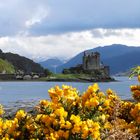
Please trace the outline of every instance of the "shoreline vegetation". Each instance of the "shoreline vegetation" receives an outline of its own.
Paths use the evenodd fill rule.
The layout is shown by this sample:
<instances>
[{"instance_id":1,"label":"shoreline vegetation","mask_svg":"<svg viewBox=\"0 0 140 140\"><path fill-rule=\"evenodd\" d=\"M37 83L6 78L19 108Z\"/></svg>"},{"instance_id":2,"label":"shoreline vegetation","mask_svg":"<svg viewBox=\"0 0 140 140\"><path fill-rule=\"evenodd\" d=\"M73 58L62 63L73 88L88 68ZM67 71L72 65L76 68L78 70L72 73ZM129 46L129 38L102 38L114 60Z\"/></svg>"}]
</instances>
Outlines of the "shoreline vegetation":
<instances>
[{"instance_id":1,"label":"shoreline vegetation","mask_svg":"<svg viewBox=\"0 0 140 140\"><path fill-rule=\"evenodd\" d=\"M54 75L44 78L45 77L41 78L40 79L40 80L49 81L55 81L70 82L106 82L115 81L115 79L108 77L101 78L99 77L93 77L89 74L52 74Z\"/></svg>"},{"instance_id":2,"label":"shoreline vegetation","mask_svg":"<svg viewBox=\"0 0 140 140\"><path fill-rule=\"evenodd\" d=\"M0 77L0 81L20 81L18 82L23 81L30 81L34 82L36 81L57 82L106 82L117 81L113 78L109 77L103 77L105 78L99 77L93 77L89 74L51 74L51 75L46 77L42 77L34 78L34 79L29 76L25 79L21 78L22 79L16 79L16 76L13 74L1 74Z\"/></svg>"}]
</instances>

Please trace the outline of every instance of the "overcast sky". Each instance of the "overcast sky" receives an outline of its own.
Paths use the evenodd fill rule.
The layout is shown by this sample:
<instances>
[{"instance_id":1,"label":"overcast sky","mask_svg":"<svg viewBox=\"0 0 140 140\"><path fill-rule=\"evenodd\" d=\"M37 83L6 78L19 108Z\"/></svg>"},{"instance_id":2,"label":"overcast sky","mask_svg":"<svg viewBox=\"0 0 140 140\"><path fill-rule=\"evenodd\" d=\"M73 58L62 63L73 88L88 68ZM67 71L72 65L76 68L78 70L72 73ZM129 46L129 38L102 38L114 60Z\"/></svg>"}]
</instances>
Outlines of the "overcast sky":
<instances>
[{"instance_id":1,"label":"overcast sky","mask_svg":"<svg viewBox=\"0 0 140 140\"><path fill-rule=\"evenodd\" d=\"M102 46L116 43L120 44L124 44L134 46L140 46L140 5L140 0L0 0L0 47L3 51L7 52L11 52L18 53L25 56L38 61L47 59L53 57L58 57L62 59L67 59L72 57L78 53L84 50L93 48L98 46Z\"/></svg>"}]
</instances>

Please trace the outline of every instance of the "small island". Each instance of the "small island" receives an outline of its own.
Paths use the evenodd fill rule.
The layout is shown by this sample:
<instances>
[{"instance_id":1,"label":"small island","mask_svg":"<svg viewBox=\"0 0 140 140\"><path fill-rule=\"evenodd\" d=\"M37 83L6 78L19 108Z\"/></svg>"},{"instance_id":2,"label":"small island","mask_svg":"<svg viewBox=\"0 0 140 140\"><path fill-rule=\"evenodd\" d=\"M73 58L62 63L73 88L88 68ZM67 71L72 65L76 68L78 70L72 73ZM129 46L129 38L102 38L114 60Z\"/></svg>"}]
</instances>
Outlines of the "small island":
<instances>
[{"instance_id":1,"label":"small island","mask_svg":"<svg viewBox=\"0 0 140 140\"><path fill-rule=\"evenodd\" d=\"M100 58L100 53L98 52L84 52L82 64L78 64L77 66L68 68L67 69L63 69L62 74L53 74L49 76L41 78L42 80L51 81L67 81L72 82L70 81L79 82L105 82L114 81L114 79L110 77L110 67L106 65L104 65Z\"/></svg>"}]
</instances>

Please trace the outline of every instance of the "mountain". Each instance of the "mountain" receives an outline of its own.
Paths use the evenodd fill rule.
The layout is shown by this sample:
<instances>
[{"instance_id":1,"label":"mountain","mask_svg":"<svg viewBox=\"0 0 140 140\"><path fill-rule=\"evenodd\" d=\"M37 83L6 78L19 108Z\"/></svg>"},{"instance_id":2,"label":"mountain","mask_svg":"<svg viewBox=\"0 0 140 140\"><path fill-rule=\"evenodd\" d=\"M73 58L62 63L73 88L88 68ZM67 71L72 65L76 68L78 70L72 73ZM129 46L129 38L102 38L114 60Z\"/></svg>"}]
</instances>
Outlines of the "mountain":
<instances>
[{"instance_id":1,"label":"mountain","mask_svg":"<svg viewBox=\"0 0 140 140\"><path fill-rule=\"evenodd\" d=\"M54 59L49 59L45 61L38 63L44 68L46 68L55 73L57 72L55 68L63 64L64 64L64 62L56 58L52 58Z\"/></svg>"},{"instance_id":2,"label":"mountain","mask_svg":"<svg viewBox=\"0 0 140 140\"><path fill-rule=\"evenodd\" d=\"M13 65L16 71L17 70L21 70L25 72L25 73L29 73L33 72L38 73L43 73L44 69L39 65L41 64L36 63L33 61L25 57L21 56L17 54L9 53L3 53L0 49L0 58L7 61Z\"/></svg>"},{"instance_id":3,"label":"mountain","mask_svg":"<svg viewBox=\"0 0 140 140\"><path fill-rule=\"evenodd\" d=\"M109 65L111 70L112 75L113 74L116 74L120 72L124 72L128 71L133 67L138 66L136 65L140 65L140 50L138 51L129 52L129 53L117 56L110 59L108 58L109 59L104 59L104 63Z\"/></svg>"},{"instance_id":4,"label":"mountain","mask_svg":"<svg viewBox=\"0 0 140 140\"><path fill-rule=\"evenodd\" d=\"M137 65L140 65L140 47L136 47L123 45L119 44L115 44L111 45L102 47L98 47L90 50L85 50L88 52L93 52L98 51L101 55L101 60L105 65L109 65L110 66L111 74L115 74L117 73L126 71L133 67ZM82 59L84 52L81 52L66 63L61 66L60 66L56 69L61 73L64 68L68 68L74 66L75 66L82 63Z\"/></svg>"},{"instance_id":5,"label":"mountain","mask_svg":"<svg viewBox=\"0 0 140 140\"><path fill-rule=\"evenodd\" d=\"M0 73L4 73L11 74L15 72L14 66L7 61L2 59L0 59Z\"/></svg>"}]
</instances>

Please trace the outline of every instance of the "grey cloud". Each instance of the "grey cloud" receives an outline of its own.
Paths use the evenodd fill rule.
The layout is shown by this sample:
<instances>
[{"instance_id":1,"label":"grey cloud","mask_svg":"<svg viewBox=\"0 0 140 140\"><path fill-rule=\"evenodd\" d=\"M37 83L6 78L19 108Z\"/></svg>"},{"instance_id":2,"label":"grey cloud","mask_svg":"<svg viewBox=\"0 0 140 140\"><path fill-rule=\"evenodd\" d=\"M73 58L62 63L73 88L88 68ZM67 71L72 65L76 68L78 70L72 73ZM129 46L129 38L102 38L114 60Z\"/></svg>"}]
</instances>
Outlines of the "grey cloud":
<instances>
[{"instance_id":1,"label":"grey cloud","mask_svg":"<svg viewBox=\"0 0 140 140\"><path fill-rule=\"evenodd\" d=\"M121 30L107 29L94 29L91 31L90 32L94 38L100 38L112 36L121 36L122 34L123 33L119 31Z\"/></svg>"},{"instance_id":2,"label":"grey cloud","mask_svg":"<svg viewBox=\"0 0 140 140\"><path fill-rule=\"evenodd\" d=\"M90 32L94 38L103 38L104 37L102 31L98 29L94 29L91 31Z\"/></svg>"},{"instance_id":3,"label":"grey cloud","mask_svg":"<svg viewBox=\"0 0 140 140\"><path fill-rule=\"evenodd\" d=\"M109 36L120 36L122 33L118 30L108 29L110 30L105 30L104 35L104 36L108 37Z\"/></svg>"},{"instance_id":4,"label":"grey cloud","mask_svg":"<svg viewBox=\"0 0 140 140\"><path fill-rule=\"evenodd\" d=\"M28 32L30 36L34 35L39 36L39 35L58 34L69 32L74 32L93 29L98 28L108 28L112 29L117 28L140 28L140 1L138 0L97 0L68 0L31 0L33 1L25 0L2 0L0 6L0 36L7 35L15 35L21 32ZM44 16L46 13L37 14L41 11L38 9L43 9L44 11L50 9L48 14L45 18ZM105 34L107 35L114 34L114 32L109 32ZM25 22L32 26L25 26ZM41 18L39 21L36 17Z\"/></svg>"},{"instance_id":5,"label":"grey cloud","mask_svg":"<svg viewBox=\"0 0 140 140\"><path fill-rule=\"evenodd\" d=\"M134 35L132 32L131 33L129 29L124 29L126 30L122 32L122 30L120 29L104 29L98 28L100 29L94 29L90 31L90 32L94 38L101 38L113 36L115 37L119 36L118 37L122 36L129 37L133 37Z\"/></svg>"},{"instance_id":6,"label":"grey cloud","mask_svg":"<svg viewBox=\"0 0 140 140\"><path fill-rule=\"evenodd\" d=\"M118 28L140 28L140 16L139 12L140 6L140 1L138 0L133 1L131 0L111 0L105 1L101 0L95 1L97 0L88 0L84 1L76 0L78 1L72 0L67 1L63 0L59 0L58 4L55 0L49 0L48 3L50 6L51 11L50 18L48 18L42 22L42 23L35 26L30 30L31 34L39 35L41 34L45 35L46 34L53 34L60 33L77 31L93 29L94 28L113 28L111 29ZM105 34L107 35L108 34L109 36L109 33Z\"/></svg>"}]
</instances>

